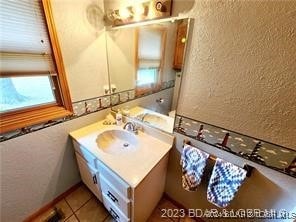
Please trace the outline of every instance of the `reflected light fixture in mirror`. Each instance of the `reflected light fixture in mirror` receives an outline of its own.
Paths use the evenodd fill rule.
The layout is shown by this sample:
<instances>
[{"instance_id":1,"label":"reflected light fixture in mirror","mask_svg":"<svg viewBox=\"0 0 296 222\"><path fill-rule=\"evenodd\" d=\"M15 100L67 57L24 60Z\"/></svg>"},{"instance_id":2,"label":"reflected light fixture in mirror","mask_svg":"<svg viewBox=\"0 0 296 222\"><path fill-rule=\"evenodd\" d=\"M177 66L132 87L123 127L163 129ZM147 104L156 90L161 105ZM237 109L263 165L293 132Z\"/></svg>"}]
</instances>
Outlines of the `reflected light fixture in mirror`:
<instances>
[{"instance_id":1,"label":"reflected light fixture in mirror","mask_svg":"<svg viewBox=\"0 0 296 222\"><path fill-rule=\"evenodd\" d=\"M93 4L88 5L86 9L86 17L87 23L91 29L98 33L99 32L103 30L104 28L103 18L104 16L103 10L101 9L99 5L95 4L91 3Z\"/></svg>"},{"instance_id":2,"label":"reflected light fixture in mirror","mask_svg":"<svg viewBox=\"0 0 296 222\"><path fill-rule=\"evenodd\" d=\"M141 21L143 18L146 10L146 8L148 12L148 7L144 7L144 5L142 4L138 4L140 3L136 4L137 5L133 6L132 11L133 11L134 19L136 21Z\"/></svg>"}]
</instances>

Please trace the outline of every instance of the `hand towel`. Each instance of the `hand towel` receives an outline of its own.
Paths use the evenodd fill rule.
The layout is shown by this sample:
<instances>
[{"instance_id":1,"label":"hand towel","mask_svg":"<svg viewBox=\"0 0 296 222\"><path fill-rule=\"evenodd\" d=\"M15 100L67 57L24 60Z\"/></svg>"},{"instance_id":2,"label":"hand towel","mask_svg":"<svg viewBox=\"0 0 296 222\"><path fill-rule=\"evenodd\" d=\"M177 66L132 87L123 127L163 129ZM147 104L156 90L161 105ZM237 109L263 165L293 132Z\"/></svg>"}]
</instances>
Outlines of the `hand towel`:
<instances>
[{"instance_id":1,"label":"hand towel","mask_svg":"<svg viewBox=\"0 0 296 222\"><path fill-rule=\"evenodd\" d=\"M196 148L189 145L185 145L182 152L181 159L180 163L182 167L182 185L185 190L190 191L196 191L198 185L200 184L201 180L206 164L206 162L209 156L210 155Z\"/></svg>"},{"instance_id":2,"label":"hand towel","mask_svg":"<svg viewBox=\"0 0 296 222\"><path fill-rule=\"evenodd\" d=\"M246 170L232 164L221 159L217 158L209 183L207 191L207 197L208 201L221 208L228 206L231 200L232 200L246 177L247 172Z\"/></svg>"}]
</instances>

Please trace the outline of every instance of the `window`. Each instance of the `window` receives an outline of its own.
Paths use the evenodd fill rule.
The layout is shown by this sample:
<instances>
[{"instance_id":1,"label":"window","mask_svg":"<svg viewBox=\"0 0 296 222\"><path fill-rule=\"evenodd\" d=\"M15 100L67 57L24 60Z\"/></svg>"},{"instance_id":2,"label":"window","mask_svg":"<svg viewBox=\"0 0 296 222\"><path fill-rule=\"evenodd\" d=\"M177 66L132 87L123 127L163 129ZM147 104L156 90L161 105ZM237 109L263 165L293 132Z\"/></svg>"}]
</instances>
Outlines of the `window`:
<instances>
[{"instance_id":1,"label":"window","mask_svg":"<svg viewBox=\"0 0 296 222\"><path fill-rule=\"evenodd\" d=\"M0 79L0 84L2 91L2 97L0 107L1 112L6 112L25 108L46 104L56 103L49 76L34 76L32 77L28 76L23 77L4 77Z\"/></svg>"},{"instance_id":2,"label":"window","mask_svg":"<svg viewBox=\"0 0 296 222\"><path fill-rule=\"evenodd\" d=\"M160 86L162 75L161 77L164 57L164 51L166 32L164 28L160 27L140 27L136 32L136 37L137 41L136 42L137 46L136 57L136 69L137 71L136 76L137 80L136 82L137 94L142 94L158 88Z\"/></svg>"},{"instance_id":3,"label":"window","mask_svg":"<svg viewBox=\"0 0 296 222\"><path fill-rule=\"evenodd\" d=\"M1 32L0 41L0 55L1 59L0 68L0 113L1 117L0 122L0 133L1 133L58 118L64 117L71 114L72 108L70 96L66 80L64 69L52 18L49 0L31 0L29 1L1 0L0 21L0 28Z\"/></svg>"},{"instance_id":4,"label":"window","mask_svg":"<svg viewBox=\"0 0 296 222\"><path fill-rule=\"evenodd\" d=\"M137 86L142 86L154 84L156 81L157 83L158 72L158 68L139 68L137 72Z\"/></svg>"}]
</instances>

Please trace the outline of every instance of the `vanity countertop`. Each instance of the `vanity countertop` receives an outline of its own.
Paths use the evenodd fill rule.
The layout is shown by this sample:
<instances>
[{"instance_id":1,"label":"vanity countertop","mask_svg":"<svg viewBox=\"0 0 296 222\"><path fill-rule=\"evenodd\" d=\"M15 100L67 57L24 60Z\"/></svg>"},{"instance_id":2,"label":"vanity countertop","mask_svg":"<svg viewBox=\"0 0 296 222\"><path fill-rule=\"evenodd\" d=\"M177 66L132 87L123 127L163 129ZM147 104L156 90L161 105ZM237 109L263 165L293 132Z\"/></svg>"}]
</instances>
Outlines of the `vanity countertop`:
<instances>
[{"instance_id":1,"label":"vanity countertop","mask_svg":"<svg viewBox=\"0 0 296 222\"><path fill-rule=\"evenodd\" d=\"M172 147L173 141L173 136L160 132L156 132L157 137L151 135L151 129L140 131L136 136L139 140L139 148L133 152L118 154L110 154L105 152L98 147L96 140L99 134L107 130L115 130L117 129L122 130L124 126L108 125L103 125L103 120L69 133L72 138L85 148L125 181L132 187L135 188L161 159L167 154Z\"/></svg>"},{"instance_id":2,"label":"vanity countertop","mask_svg":"<svg viewBox=\"0 0 296 222\"><path fill-rule=\"evenodd\" d=\"M138 106L135 106L129 110L130 114L133 118L137 118L137 116L145 114L151 114L156 116L156 117L160 117L158 121L157 118L155 118L152 122L148 121L144 121L147 122L149 124L167 132L172 133L173 133L174 123L174 119L176 118L169 116L165 115L149 109Z\"/></svg>"}]
</instances>

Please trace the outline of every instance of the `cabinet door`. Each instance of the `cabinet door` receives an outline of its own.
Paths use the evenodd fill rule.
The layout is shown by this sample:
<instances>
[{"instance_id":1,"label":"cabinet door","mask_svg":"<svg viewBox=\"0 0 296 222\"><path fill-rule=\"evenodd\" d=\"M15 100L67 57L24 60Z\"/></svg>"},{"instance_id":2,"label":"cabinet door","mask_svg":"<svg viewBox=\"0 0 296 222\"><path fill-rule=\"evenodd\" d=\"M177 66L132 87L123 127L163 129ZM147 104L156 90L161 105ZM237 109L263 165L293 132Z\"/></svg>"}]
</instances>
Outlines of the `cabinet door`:
<instances>
[{"instance_id":1,"label":"cabinet door","mask_svg":"<svg viewBox=\"0 0 296 222\"><path fill-rule=\"evenodd\" d=\"M102 197L101 190L100 186L99 175L98 171L91 166L77 153L76 152L76 157L80 172L81 178L84 183L95 195L102 203Z\"/></svg>"},{"instance_id":2,"label":"cabinet door","mask_svg":"<svg viewBox=\"0 0 296 222\"><path fill-rule=\"evenodd\" d=\"M187 32L187 23L182 23L178 25L177 32L176 44L175 51L174 61L173 68L179 70L181 70L183 62L184 53Z\"/></svg>"}]
</instances>

